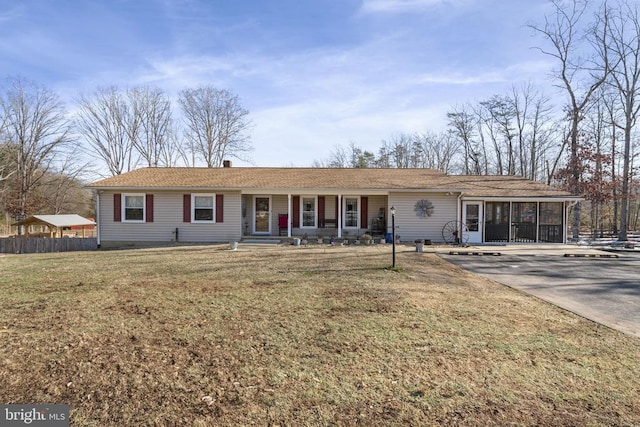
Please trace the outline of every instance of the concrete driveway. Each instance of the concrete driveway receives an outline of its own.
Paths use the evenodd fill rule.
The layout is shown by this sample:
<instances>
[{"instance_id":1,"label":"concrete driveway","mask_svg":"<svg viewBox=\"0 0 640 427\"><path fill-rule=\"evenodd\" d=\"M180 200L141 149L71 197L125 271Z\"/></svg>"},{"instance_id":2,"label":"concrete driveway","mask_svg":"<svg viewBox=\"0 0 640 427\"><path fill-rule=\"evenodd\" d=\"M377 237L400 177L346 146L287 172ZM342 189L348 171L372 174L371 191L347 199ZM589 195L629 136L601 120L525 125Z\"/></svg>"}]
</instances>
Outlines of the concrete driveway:
<instances>
[{"instance_id":1,"label":"concrete driveway","mask_svg":"<svg viewBox=\"0 0 640 427\"><path fill-rule=\"evenodd\" d=\"M619 258L599 258L610 254L593 250L567 250L555 249L550 251L523 249L519 251L515 249L478 247L471 249L460 249L459 253L500 253L500 256L456 255L449 255L449 251L435 251L443 258L465 269L511 287L518 289L589 319L631 335L640 337L640 254L619 254ZM572 256L565 257L565 252Z\"/></svg>"}]
</instances>

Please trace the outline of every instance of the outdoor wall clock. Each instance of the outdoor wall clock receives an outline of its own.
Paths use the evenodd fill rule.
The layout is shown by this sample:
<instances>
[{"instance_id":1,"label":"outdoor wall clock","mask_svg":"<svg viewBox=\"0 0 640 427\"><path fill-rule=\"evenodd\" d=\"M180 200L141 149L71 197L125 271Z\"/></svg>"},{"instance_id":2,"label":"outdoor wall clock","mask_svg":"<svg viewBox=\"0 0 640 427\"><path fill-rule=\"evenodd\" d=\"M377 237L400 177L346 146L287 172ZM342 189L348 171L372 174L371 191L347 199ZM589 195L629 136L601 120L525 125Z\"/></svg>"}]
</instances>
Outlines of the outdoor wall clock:
<instances>
[{"instance_id":1,"label":"outdoor wall clock","mask_svg":"<svg viewBox=\"0 0 640 427\"><path fill-rule=\"evenodd\" d=\"M414 208L414 212L415 210L417 216L422 217L424 218L429 217L433 214L434 208L433 204L428 200L424 199L419 201L415 204Z\"/></svg>"}]
</instances>

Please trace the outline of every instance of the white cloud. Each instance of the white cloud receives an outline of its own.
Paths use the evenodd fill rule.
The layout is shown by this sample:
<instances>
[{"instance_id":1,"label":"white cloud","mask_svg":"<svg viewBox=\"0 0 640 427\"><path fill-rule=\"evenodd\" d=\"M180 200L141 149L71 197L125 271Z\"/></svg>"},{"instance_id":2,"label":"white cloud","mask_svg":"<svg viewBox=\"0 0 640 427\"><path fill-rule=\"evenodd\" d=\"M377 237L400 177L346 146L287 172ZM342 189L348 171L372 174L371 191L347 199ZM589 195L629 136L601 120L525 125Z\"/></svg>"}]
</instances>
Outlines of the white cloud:
<instances>
[{"instance_id":1,"label":"white cloud","mask_svg":"<svg viewBox=\"0 0 640 427\"><path fill-rule=\"evenodd\" d=\"M494 84L503 83L516 83L522 81L533 81L545 79L552 65L546 60L531 60L512 64L506 67L498 69L495 68L476 73L468 72L464 70L436 70L435 72L419 74L415 77L415 84L464 86Z\"/></svg>"}]
</instances>

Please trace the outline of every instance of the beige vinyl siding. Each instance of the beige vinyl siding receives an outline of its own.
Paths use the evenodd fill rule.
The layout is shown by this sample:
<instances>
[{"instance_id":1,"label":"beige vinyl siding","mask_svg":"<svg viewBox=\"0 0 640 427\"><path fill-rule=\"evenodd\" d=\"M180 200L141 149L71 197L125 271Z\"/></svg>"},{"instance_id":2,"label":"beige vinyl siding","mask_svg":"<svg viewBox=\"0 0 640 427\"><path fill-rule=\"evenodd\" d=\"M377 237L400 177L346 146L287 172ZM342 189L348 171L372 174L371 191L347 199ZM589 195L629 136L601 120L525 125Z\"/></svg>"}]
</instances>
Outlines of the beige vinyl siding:
<instances>
[{"instance_id":1,"label":"beige vinyl siding","mask_svg":"<svg viewBox=\"0 0 640 427\"><path fill-rule=\"evenodd\" d=\"M404 193L396 192L389 194L389 207L394 206L396 209L395 221L396 225L396 234L400 236L400 240L404 242L412 242L417 239L430 239L435 242L442 242L442 229L447 222L456 220L457 210L457 195L449 195L445 193ZM424 199L428 200L433 204L434 208L432 216L424 218L416 215L414 208L416 203ZM390 212L387 211L387 215L388 231L391 232L391 219Z\"/></svg>"},{"instance_id":2,"label":"beige vinyl siding","mask_svg":"<svg viewBox=\"0 0 640 427\"><path fill-rule=\"evenodd\" d=\"M154 196L154 223L139 223L113 222L113 192L99 193L100 201L100 234L101 242L107 243L111 241L120 242L170 242L175 240L175 229L179 228L179 242L223 242L235 240L239 240L241 236L241 229L240 196L239 192L218 192L224 195L224 217L222 223L202 224L195 224L183 222L183 195L187 192L145 192Z\"/></svg>"}]
</instances>

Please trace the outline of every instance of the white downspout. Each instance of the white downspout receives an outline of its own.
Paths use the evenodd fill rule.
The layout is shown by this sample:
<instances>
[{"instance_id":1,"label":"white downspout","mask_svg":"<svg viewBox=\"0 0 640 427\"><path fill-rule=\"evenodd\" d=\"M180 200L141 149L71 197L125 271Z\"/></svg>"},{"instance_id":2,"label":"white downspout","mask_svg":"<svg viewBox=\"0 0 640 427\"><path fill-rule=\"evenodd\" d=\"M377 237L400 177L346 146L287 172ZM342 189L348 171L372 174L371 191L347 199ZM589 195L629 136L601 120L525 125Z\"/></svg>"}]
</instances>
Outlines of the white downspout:
<instances>
[{"instance_id":1,"label":"white downspout","mask_svg":"<svg viewBox=\"0 0 640 427\"><path fill-rule=\"evenodd\" d=\"M100 209L100 191L96 191L96 233L97 247L99 248L101 244L101 230Z\"/></svg>"},{"instance_id":2,"label":"white downspout","mask_svg":"<svg viewBox=\"0 0 640 427\"><path fill-rule=\"evenodd\" d=\"M457 199L457 208L456 206L457 212L457 222L458 220L461 224L462 222L462 215L461 200L464 194L464 192L460 192L460 193Z\"/></svg>"}]
</instances>

